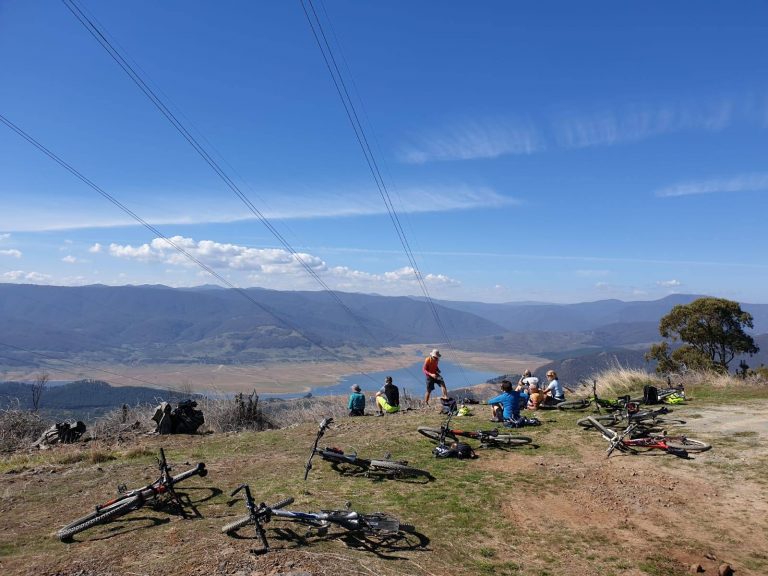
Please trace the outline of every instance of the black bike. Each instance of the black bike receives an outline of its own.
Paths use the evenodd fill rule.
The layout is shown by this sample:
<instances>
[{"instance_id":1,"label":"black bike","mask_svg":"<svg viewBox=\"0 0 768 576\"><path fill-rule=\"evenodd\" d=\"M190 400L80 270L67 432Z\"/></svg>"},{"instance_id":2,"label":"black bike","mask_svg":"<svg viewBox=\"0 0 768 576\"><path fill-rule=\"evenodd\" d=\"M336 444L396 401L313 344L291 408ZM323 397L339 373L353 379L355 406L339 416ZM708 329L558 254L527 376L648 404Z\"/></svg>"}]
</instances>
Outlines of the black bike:
<instances>
[{"instance_id":1,"label":"black bike","mask_svg":"<svg viewBox=\"0 0 768 576\"><path fill-rule=\"evenodd\" d=\"M252 551L257 554L267 553L270 548L263 525L271 521L273 517L308 526L311 534L324 537L330 527L334 526L351 533L358 533L368 538L377 538L381 545L396 541L415 531L413 526L400 523L398 519L390 515L379 512L364 514L349 509L341 510L325 510L318 512L306 512L283 510L284 507L294 502L293 498L287 498L271 506L264 503L256 505L247 484L242 484L230 496L234 496L243 489L245 493L245 503L249 514L226 525L221 529L223 533L230 534L249 524L254 525L262 547Z\"/></svg>"},{"instance_id":2,"label":"black bike","mask_svg":"<svg viewBox=\"0 0 768 576\"><path fill-rule=\"evenodd\" d=\"M183 505L174 488L176 484L192 476L197 475L204 477L208 474L204 463L200 463L193 468L175 476L170 475L171 469L167 463L164 451L161 447L158 462L160 477L154 482L144 487L127 491L124 486L118 487L119 496L100 505L96 505L93 512L72 522L58 531L57 535L62 541L70 539L73 535L97 525L101 524L140 508L148 503L156 507L169 502L175 504L181 512L182 516L186 517ZM166 496L161 501L161 496Z\"/></svg>"},{"instance_id":3,"label":"black bike","mask_svg":"<svg viewBox=\"0 0 768 576\"><path fill-rule=\"evenodd\" d=\"M327 447L321 449L317 447L320 439L333 422L333 418L329 417L321 421L315 440L305 467L304 479L306 480L312 467L312 460L315 454L331 464L333 468L343 474L354 475L363 475L370 476L371 474L399 479L420 479L428 481L433 479L432 475L427 471L409 466L407 461L394 461L389 459L389 454L382 459L368 459L359 457L354 453L348 454L336 447Z\"/></svg>"}]
</instances>

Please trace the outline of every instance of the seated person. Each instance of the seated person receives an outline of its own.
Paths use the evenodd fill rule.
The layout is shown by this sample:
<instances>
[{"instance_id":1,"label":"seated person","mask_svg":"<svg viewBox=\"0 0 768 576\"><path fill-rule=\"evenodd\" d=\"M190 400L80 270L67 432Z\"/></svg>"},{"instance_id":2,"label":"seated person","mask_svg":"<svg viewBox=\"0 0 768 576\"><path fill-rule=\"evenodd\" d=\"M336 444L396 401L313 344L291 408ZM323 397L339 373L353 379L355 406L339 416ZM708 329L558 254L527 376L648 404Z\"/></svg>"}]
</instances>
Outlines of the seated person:
<instances>
[{"instance_id":1,"label":"seated person","mask_svg":"<svg viewBox=\"0 0 768 576\"><path fill-rule=\"evenodd\" d=\"M519 418L520 402L520 387L513 389L512 383L507 380L502 380L501 385L502 393L488 400L488 404L492 406L492 421L500 422L514 418Z\"/></svg>"},{"instance_id":2,"label":"seated person","mask_svg":"<svg viewBox=\"0 0 768 576\"><path fill-rule=\"evenodd\" d=\"M385 412L388 413L394 413L399 411L399 390L397 386L393 384L392 376L387 376L385 379L385 384L376 394L376 401L378 408L378 416L383 416Z\"/></svg>"},{"instance_id":3,"label":"seated person","mask_svg":"<svg viewBox=\"0 0 768 576\"><path fill-rule=\"evenodd\" d=\"M521 394L521 404L526 407L530 398L531 388L534 387L538 390L539 379L531 374L529 370L526 370L519 382L517 386L522 387Z\"/></svg>"},{"instance_id":4,"label":"seated person","mask_svg":"<svg viewBox=\"0 0 768 576\"><path fill-rule=\"evenodd\" d=\"M538 409L541 404L544 400L544 394L540 391L538 387L538 383L531 383L529 386L529 396L527 404L527 409L534 410Z\"/></svg>"},{"instance_id":5,"label":"seated person","mask_svg":"<svg viewBox=\"0 0 768 576\"><path fill-rule=\"evenodd\" d=\"M544 389L545 403L550 404L557 404L565 400L563 385L558 381L556 372L553 370L549 370L546 375L549 381L548 386Z\"/></svg>"},{"instance_id":6,"label":"seated person","mask_svg":"<svg viewBox=\"0 0 768 576\"><path fill-rule=\"evenodd\" d=\"M348 404L349 416L365 416L365 411L366 399L364 394L361 393L361 387L356 384L352 386L352 392L349 397Z\"/></svg>"}]
</instances>

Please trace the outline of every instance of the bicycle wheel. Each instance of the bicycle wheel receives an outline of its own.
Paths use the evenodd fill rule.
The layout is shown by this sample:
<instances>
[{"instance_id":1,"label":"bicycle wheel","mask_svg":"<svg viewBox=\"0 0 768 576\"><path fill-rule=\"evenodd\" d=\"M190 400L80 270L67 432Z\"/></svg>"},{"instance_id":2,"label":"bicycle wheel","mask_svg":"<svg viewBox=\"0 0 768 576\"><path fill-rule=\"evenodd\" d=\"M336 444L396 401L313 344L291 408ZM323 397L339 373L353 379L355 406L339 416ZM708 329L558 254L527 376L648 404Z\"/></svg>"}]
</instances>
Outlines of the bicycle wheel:
<instances>
[{"instance_id":1,"label":"bicycle wheel","mask_svg":"<svg viewBox=\"0 0 768 576\"><path fill-rule=\"evenodd\" d=\"M121 500L101 510L92 513L69 524L57 532L58 537L63 541L72 537L73 535L99 524L107 522L112 519L127 513L137 507L140 501L140 495L137 494Z\"/></svg>"},{"instance_id":2,"label":"bicycle wheel","mask_svg":"<svg viewBox=\"0 0 768 576\"><path fill-rule=\"evenodd\" d=\"M395 462L384 460L371 460L370 467L374 469L380 469L389 473L395 476L403 476L424 477L431 478L431 474L427 471L419 469Z\"/></svg>"},{"instance_id":3,"label":"bicycle wheel","mask_svg":"<svg viewBox=\"0 0 768 576\"><path fill-rule=\"evenodd\" d=\"M235 531L251 522L251 518L249 514L249 516L242 517L226 525L221 528L221 532L227 534Z\"/></svg>"},{"instance_id":4,"label":"bicycle wheel","mask_svg":"<svg viewBox=\"0 0 768 576\"><path fill-rule=\"evenodd\" d=\"M666 444L671 448L677 450L684 450L687 452L702 452L712 449L711 445L701 441L683 436L678 437L668 437L664 438Z\"/></svg>"},{"instance_id":5,"label":"bicycle wheel","mask_svg":"<svg viewBox=\"0 0 768 576\"><path fill-rule=\"evenodd\" d=\"M500 434L498 435L487 439L484 443L491 444L502 444L506 446L520 446L530 444L533 440L532 438L525 436L510 435L504 434Z\"/></svg>"},{"instance_id":6,"label":"bicycle wheel","mask_svg":"<svg viewBox=\"0 0 768 576\"><path fill-rule=\"evenodd\" d=\"M442 429L421 426L417 430L419 433L434 441L439 441L443 432ZM457 440L456 436L449 429L445 434L445 438L453 441Z\"/></svg>"},{"instance_id":7,"label":"bicycle wheel","mask_svg":"<svg viewBox=\"0 0 768 576\"><path fill-rule=\"evenodd\" d=\"M556 405L557 409L562 410L581 410L585 409L591 405L591 401L588 399L579 399L577 400L565 401Z\"/></svg>"},{"instance_id":8,"label":"bicycle wheel","mask_svg":"<svg viewBox=\"0 0 768 576\"><path fill-rule=\"evenodd\" d=\"M334 469L341 473L356 474L366 471L368 469L368 465L367 461L358 461L357 459L350 456L329 450L323 450L319 452L322 459L330 463Z\"/></svg>"}]
</instances>

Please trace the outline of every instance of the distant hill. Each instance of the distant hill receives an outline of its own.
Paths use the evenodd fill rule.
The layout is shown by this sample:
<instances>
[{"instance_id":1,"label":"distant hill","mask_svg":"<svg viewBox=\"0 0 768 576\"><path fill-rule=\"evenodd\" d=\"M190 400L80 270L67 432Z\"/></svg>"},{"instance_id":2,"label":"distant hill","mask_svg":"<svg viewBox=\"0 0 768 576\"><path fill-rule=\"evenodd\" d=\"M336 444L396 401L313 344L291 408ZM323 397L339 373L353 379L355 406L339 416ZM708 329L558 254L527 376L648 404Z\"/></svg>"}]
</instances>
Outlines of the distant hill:
<instances>
[{"instance_id":1,"label":"distant hill","mask_svg":"<svg viewBox=\"0 0 768 576\"><path fill-rule=\"evenodd\" d=\"M593 302L572 304L554 304L520 303L490 304L473 302L439 301L442 306L470 313L488 319L512 332L578 332L594 330L604 326L614 324L618 325L639 323L657 326L660 318L669 312L674 305L687 304L703 296L676 294L654 301L640 301L626 302L618 300L605 300ZM741 308L754 316L754 332L758 334L768 332L768 305L744 303Z\"/></svg>"},{"instance_id":2,"label":"distant hill","mask_svg":"<svg viewBox=\"0 0 768 576\"><path fill-rule=\"evenodd\" d=\"M0 284L0 341L27 350L65 358L75 355L86 361L155 362L255 362L292 351L322 355L322 348L361 347L371 348L417 342L440 342L444 338L428 305L413 299L337 293L347 311L328 292L283 292L255 289L246 290L247 298L237 291L220 289L178 290L160 286L100 286L66 287ZM448 333L470 338L502 333L505 329L485 318L437 305L442 325ZM3 349L2 365L11 367L15 363L34 363L34 354Z\"/></svg>"},{"instance_id":3,"label":"distant hill","mask_svg":"<svg viewBox=\"0 0 768 576\"><path fill-rule=\"evenodd\" d=\"M443 343L445 330L456 349L508 355L534 354L562 362L573 359L586 365L588 357L608 353L625 357L627 362L659 340L658 322L674 305L691 302L697 295L676 295L654 301L626 302L615 300L563 305L535 303L488 303L434 301L442 326L436 324L431 306L420 298L390 297L366 294L250 289L242 291L209 286L176 290L165 286L90 286L76 287L0 284L0 372L21 367L34 367L50 357L83 364L96 363L212 363L217 364L254 363L277 359L354 359L389 346L416 343ZM768 304L742 304L755 317L755 333L768 332Z\"/></svg>"},{"instance_id":4,"label":"distant hill","mask_svg":"<svg viewBox=\"0 0 768 576\"><path fill-rule=\"evenodd\" d=\"M162 401L177 402L182 399L196 396L173 391L146 387L129 386L113 387L106 382L98 380L82 380L62 385L47 386L44 390L39 407L42 413L55 418L75 417L82 418L101 415L124 405L133 406L144 404L156 404ZM0 410L12 407L27 410L33 408L31 384L16 382L0 382Z\"/></svg>"}]
</instances>

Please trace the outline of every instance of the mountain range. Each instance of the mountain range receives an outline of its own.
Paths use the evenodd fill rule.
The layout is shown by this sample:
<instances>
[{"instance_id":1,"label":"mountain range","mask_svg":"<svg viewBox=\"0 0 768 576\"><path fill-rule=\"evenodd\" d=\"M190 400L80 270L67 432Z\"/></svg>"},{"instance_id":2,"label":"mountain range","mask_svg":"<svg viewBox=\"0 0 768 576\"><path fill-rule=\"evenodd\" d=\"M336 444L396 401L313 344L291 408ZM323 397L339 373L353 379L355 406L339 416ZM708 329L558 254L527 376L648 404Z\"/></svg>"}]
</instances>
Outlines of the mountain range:
<instances>
[{"instance_id":1,"label":"mountain range","mask_svg":"<svg viewBox=\"0 0 768 576\"><path fill-rule=\"evenodd\" d=\"M205 286L193 289L176 289L163 286L102 286L64 287L0 283L0 370L38 365L45 356L82 362L245 363L278 358L329 358L340 352L351 358L367 350L412 343L442 343L446 333L456 349L513 355L536 354L558 361L620 351L624 358L641 356L650 343L660 340L658 322L674 305L692 302L697 295L673 295L659 300L626 302L611 300L574 304L516 303L497 304L445 301L426 302L417 298L348 293L277 291L259 289L231 290ZM754 318L754 334L768 333L768 304L741 304Z\"/></svg>"}]
</instances>

